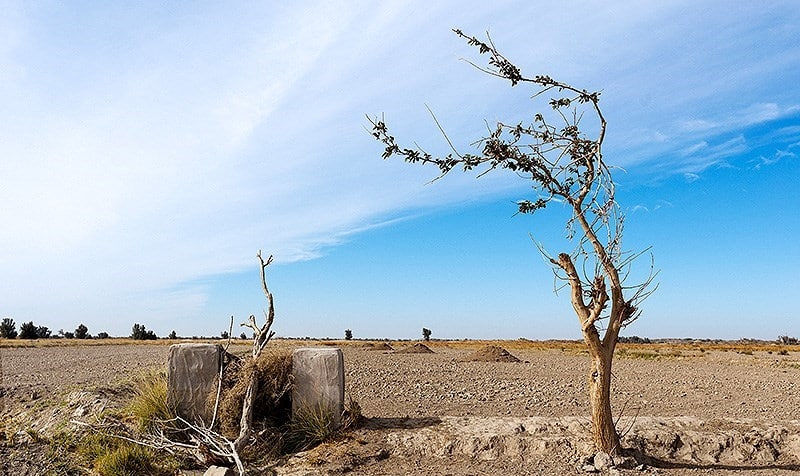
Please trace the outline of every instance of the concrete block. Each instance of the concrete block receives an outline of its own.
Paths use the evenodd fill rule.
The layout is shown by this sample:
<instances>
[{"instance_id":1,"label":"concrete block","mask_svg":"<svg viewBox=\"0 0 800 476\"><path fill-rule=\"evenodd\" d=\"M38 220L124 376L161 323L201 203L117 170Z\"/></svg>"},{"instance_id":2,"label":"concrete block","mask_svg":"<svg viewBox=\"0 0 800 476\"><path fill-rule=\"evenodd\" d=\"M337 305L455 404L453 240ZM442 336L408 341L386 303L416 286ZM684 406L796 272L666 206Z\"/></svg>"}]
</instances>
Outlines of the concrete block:
<instances>
[{"instance_id":1,"label":"concrete block","mask_svg":"<svg viewBox=\"0 0 800 476\"><path fill-rule=\"evenodd\" d=\"M222 347L216 344L207 344L186 343L171 345L169 349L167 369L168 397L177 409L178 415L196 422L210 423L213 409L209 404L210 395L215 394L218 386L219 371L222 360Z\"/></svg>"},{"instance_id":2,"label":"concrete block","mask_svg":"<svg viewBox=\"0 0 800 476\"><path fill-rule=\"evenodd\" d=\"M344 361L341 349L328 347L307 347L294 350L292 361L292 372L294 383L292 394L292 409L294 414L304 409L326 409L332 412L335 416L337 423L341 423L341 418L344 408Z\"/></svg>"},{"instance_id":3,"label":"concrete block","mask_svg":"<svg viewBox=\"0 0 800 476\"><path fill-rule=\"evenodd\" d=\"M210 466L202 476L234 476L235 472L231 469L226 467L216 466Z\"/></svg>"}]
</instances>

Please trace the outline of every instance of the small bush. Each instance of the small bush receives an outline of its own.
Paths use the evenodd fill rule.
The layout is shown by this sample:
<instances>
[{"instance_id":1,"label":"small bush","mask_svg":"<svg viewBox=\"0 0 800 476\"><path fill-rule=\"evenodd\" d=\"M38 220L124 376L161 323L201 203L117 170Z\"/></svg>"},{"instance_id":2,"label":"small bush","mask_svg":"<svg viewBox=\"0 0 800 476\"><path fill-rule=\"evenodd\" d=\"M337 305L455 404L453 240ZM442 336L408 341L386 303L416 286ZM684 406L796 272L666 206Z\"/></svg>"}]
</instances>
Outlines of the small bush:
<instances>
[{"instance_id":1,"label":"small bush","mask_svg":"<svg viewBox=\"0 0 800 476\"><path fill-rule=\"evenodd\" d=\"M352 332L350 329L346 329L344 332L345 336L345 340L352 340L353 336Z\"/></svg>"},{"instance_id":2,"label":"small bush","mask_svg":"<svg viewBox=\"0 0 800 476\"><path fill-rule=\"evenodd\" d=\"M785 349L781 349L778 353L778 355L785 356L789 354L789 352Z\"/></svg>"},{"instance_id":3,"label":"small bush","mask_svg":"<svg viewBox=\"0 0 800 476\"><path fill-rule=\"evenodd\" d=\"M168 336L169 339L174 340L178 338L175 330L172 330Z\"/></svg>"},{"instance_id":4,"label":"small bush","mask_svg":"<svg viewBox=\"0 0 800 476\"><path fill-rule=\"evenodd\" d=\"M99 339L105 339L109 338L109 334L106 332L99 332L96 337Z\"/></svg>"}]
</instances>

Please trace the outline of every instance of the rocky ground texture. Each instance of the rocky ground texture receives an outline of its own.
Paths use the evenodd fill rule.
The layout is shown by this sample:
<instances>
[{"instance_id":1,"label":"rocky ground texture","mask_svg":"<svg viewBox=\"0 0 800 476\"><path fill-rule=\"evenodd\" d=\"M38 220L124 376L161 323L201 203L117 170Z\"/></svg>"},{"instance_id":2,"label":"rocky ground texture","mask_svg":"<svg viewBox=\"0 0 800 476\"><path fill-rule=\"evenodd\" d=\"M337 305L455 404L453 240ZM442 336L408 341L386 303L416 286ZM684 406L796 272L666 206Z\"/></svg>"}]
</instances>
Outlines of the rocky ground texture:
<instances>
[{"instance_id":1,"label":"rocky ground texture","mask_svg":"<svg viewBox=\"0 0 800 476\"><path fill-rule=\"evenodd\" d=\"M359 402L368 420L366 426L337 441L283 461L279 466L264 470L285 474L585 474L597 462L584 459L589 450L585 378L588 357L574 347L543 350L507 347L520 362L464 361L481 346L466 348L456 343L430 342L433 353L395 353L388 350L371 350L356 342L344 346L347 394ZM615 360L614 409L623 417L618 427L626 429L625 444L650 458L643 465L617 467L603 472L623 474L796 474L800 469L800 351L782 355L758 351L751 355L729 351L663 351L659 354L623 353ZM151 344L13 348L0 349L3 379L0 389L0 419L7 428L29 428L44 432L66 418L84 418L116 401L121 384L138 373L165 365L167 346ZM13 471L21 471L26 455L34 455L36 442L24 433L0 443L0 459L19 461ZM278 341L279 346L300 346L308 342ZM247 345L233 346L233 352L247 352ZM38 474L35 466L18 474ZM408 344L391 344L397 350Z\"/></svg>"}]
</instances>

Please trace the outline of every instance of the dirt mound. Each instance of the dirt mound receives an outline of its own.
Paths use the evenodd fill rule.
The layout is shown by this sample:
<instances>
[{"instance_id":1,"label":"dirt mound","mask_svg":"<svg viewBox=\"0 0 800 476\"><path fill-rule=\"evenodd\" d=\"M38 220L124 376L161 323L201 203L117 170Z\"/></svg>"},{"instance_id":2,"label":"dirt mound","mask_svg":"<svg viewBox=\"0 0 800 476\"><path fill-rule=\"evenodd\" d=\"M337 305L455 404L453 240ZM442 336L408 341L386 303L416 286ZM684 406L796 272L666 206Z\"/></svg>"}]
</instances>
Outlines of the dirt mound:
<instances>
[{"instance_id":1,"label":"dirt mound","mask_svg":"<svg viewBox=\"0 0 800 476\"><path fill-rule=\"evenodd\" d=\"M365 349L368 350L389 351L394 350L389 344L384 342L379 342L381 343L368 343L364 345Z\"/></svg>"},{"instance_id":2,"label":"dirt mound","mask_svg":"<svg viewBox=\"0 0 800 476\"><path fill-rule=\"evenodd\" d=\"M511 354L505 349L501 347L492 345L488 345L465 357L464 361L498 362L521 362L521 360Z\"/></svg>"},{"instance_id":3,"label":"dirt mound","mask_svg":"<svg viewBox=\"0 0 800 476\"><path fill-rule=\"evenodd\" d=\"M404 348L395 352L400 353L421 354L424 353L435 353L430 348L425 345L421 343L417 343L410 346Z\"/></svg>"}]
</instances>

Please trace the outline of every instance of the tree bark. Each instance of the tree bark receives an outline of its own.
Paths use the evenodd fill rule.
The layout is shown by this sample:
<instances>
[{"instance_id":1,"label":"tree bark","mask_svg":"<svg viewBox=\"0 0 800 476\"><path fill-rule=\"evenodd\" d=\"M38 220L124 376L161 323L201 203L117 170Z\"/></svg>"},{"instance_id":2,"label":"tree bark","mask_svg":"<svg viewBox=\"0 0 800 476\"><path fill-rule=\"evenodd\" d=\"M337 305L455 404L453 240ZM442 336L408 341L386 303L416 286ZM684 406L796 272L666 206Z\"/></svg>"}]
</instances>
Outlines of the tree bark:
<instances>
[{"instance_id":1,"label":"tree bark","mask_svg":"<svg viewBox=\"0 0 800 476\"><path fill-rule=\"evenodd\" d=\"M243 399L242 413L240 421L240 431L239 435L235 441L234 446L237 451L241 450L247 442L252 432L253 410L254 406L255 396L258 390L258 376L257 371L254 367L246 393Z\"/></svg>"},{"instance_id":2,"label":"tree bark","mask_svg":"<svg viewBox=\"0 0 800 476\"><path fill-rule=\"evenodd\" d=\"M588 379L588 383L592 417L593 440L597 451L602 451L612 455L619 452L620 448L618 435L615 427L610 402L611 398L611 372L614 347L608 348L604 347L600 353L592 356L591 369Z\"/></svg>"}]
</instances>

